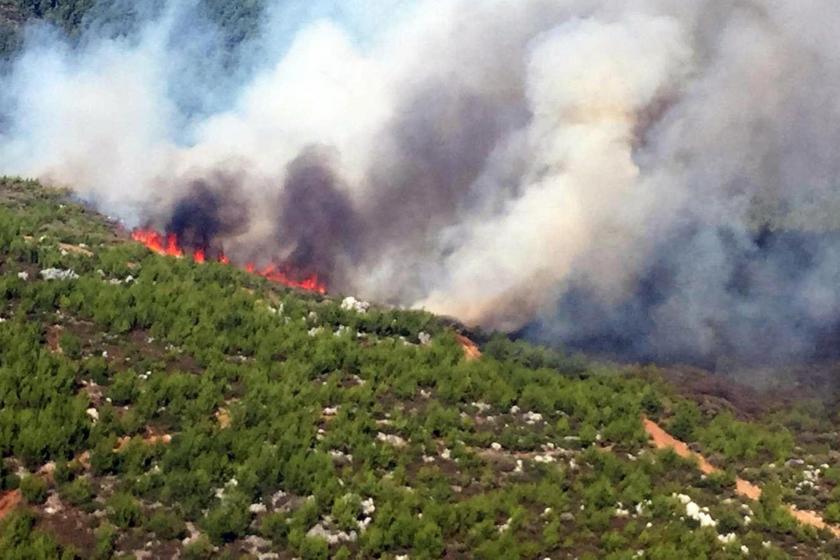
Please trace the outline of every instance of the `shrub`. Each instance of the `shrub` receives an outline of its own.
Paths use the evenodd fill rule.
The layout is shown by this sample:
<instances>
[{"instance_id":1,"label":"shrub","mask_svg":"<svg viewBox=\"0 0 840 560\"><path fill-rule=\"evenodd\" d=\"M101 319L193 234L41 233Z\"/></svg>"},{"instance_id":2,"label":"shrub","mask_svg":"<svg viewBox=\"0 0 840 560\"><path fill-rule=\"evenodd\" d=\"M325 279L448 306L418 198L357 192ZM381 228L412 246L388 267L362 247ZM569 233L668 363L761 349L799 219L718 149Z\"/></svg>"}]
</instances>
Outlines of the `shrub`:
<instances>
[{"instance_id":1,"label":"shrub","mask_svg":"<svg viewBox=\"0 0 840 560\"><path fill-rule=\"evenodd\" d=\"M304 537L299 547L299 553L304 560L327 560L329 556L329 547L327 542L320 538Z\"/></svg>"},{"instance_id":2,"label":"shrub","mask_svg":"<svg viewBox=\"0 0 840 560\"><path fill-rule=\"evenodd\" d=\"M668 427L670 431L675 437L684 441L693 441L695 432L701 417L700 409L693 403L686 401L682 401L676 407L674 416L669 423Z\"/></svg>"},{"instance_id":3,"label":"shrub","mask_svg":"<svg viewBox=\"0 0 840 560\"><path fill-rule=\"evenodd\" d=\"M110 559L113 553L118 534L116 527L108 523L103 523L95 532L96 539L92 556L93 560L103 560Z\"/></svg>"},{"instance_id":4,"label":"shrub","mask_svg":"<svg viewBox=\"0 0 840 560\"><path fill-rule=\"evenodd\" d=\"M260 527L260 532L264 538L271 540L275 544L279 546L285 546L287 542L290 529L286 514L275 512L265 515L262 519Z\"/></svg>"},{"instance_id":5,"label":"shrub","mask_svg":"<svg viewBox=\"0 0 840 560\"><path fill-rule=\"evenodd\" d=\"M137 374L131 370L126 370L115 375L108 392L113 404L120 406L131 403L137 396Z\"/></svg>"},{"instance_id":6,"label":"shrub","mask_svg":"<svg viewBox=\"0 0 840 560\"><path fill-rule=\"evenodd\" d=\"M90 504L94 494L91 488L90 482L85 478L77 478L77 479L60 487L60 493L62 498L71 504L78 507Z\"/></svg>"},{"instance_id":7,"label":"shrub","mask_svg":"<svg viewBox=\"0 0 840 560\"><path fill-rule=\"evenodd\" d=\"M246 501L242 499L228 499L220 505L210 510L202 521L202 526L208 534L213 542L218 543L230 542L243 535L250 523L251 517Z\"/></svg>"},{"instance_id":8,"label":"shrub","mask_svg":"<svg viewBox=\"0 0 840 560\"><path fill-rule=\"evenodd\" d=\"M168 540L178 538L182 538L186 533L186 527L184 521L172 512L164 510L158 510L148 519L147 528L154 533L159 538L163 540Z\"/></svg>"},{"instance_id":9,"label":"shrub","mask_svg":"<svg viewBox=\"0 0 840 560\"><path fill-rule=\"evenodd\" d=\"M42 503L46 500L48 487L47 482L37 475L30 475L22 478L20 482L20 490L25 500L29 503L34 504L38 504Z\"/></svg>"},{"instance_id":10,"label":"shrub","mask_svg":"<svg viewBox=\"0 0 840 560\"><path fill-rule=\"evenodd\" d=\"M196 540L184 547L182 553L182 558L185 560L209 560L213 555L213 546L206 536L202 535Z\"/></svg>"},{"instance_id":11,"label":"shrub","mask_svg":"<svg viewBox=\"0 0 840 560\"><path fill-rule=\"evenodd\" d=\"M122 493L117 493L108 500L107 504L108 518L118 527L124 529L138 525L141 518L141 510L138 501L128 494Z\"/></svg>"},{"instance_id":12,"label":"shrub","mask_svg":"<svg viewBox=\"0 0 840 560\"><path fill-rule=\"evenodd\" d=\"M59 342L60 347L63 353L71 359L75 359L79 358L81 354L82 344L78 336L68 332L64 332L60 337Z\"/></svg>"},{"instance_id":13,"label":"shrub","mask_svg":"<svg viewBox=\"0 0 840 560\"><path fill-rule=\"evenodd\" d=\"M825 520L831 523L840 523L840 503L834 502L826 506L824 514Z\"/></svg>"}]
</instances>

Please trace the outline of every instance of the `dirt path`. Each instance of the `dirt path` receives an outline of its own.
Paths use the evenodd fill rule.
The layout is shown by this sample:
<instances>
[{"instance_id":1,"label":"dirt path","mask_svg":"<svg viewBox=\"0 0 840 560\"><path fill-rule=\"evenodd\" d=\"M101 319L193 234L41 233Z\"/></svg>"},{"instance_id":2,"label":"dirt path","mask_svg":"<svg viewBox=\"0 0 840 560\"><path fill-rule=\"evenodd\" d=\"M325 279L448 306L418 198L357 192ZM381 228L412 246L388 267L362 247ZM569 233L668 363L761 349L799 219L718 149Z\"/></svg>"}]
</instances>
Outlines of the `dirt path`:
<instances>
[{"instance_id":1,"label":"dirt path","mask_svg":"<svg viewBox=\"0 0 840 560\"><path fill-rule=\"evenodd\" d=\"M697 461L699 469L705 474L711 474L720 470L709 462L704 456L691 450L685 443L673 437L654 422L646 418L643 418L644 427L657 449L672 448L678 456L685 458L692 458ZM789 511L800 523L812 526L819 529L827 529L840 539L840 527L829 524L816 512L797 509L795 506L788 506ZM741 478L736 478L736 493L751 500L758 500L761 495L761 488L754 484Z\"/></svg>"},{"instance_id":2,"label":"dirt path","mask_svg":"<svg viewBox=\"0 0 840 560\"><path fill-rule=\"evenodd\" d=\"M15 509L22 499L21 494L19 490L13 490L0 494L0 519L2 519L9 513Z\"/></svg>"}]
</instances>

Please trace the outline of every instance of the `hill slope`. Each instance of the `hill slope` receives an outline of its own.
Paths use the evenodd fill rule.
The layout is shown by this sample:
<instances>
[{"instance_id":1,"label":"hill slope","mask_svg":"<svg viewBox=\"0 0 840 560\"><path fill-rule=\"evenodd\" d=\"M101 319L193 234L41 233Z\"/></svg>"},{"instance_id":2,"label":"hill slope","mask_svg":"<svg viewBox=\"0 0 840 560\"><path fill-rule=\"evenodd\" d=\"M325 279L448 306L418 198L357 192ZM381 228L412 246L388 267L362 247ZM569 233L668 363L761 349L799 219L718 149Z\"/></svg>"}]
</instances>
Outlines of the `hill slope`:
<instances>
[{"instance_id":1,"label":"hill slope","mask_svg":"<svg viewBox=\"0 0 840 560\"><path fill-rule=\"evenodd\" d=\"M840 517L836 441L830 416L817 408L773 410L744 421L722 406L682 398L651 370L617 370L495 336L468 357L448 323L426 313L376 307L361 311L332 298L296 292L231 267L155 256L103 218L32 182L4 178L0 184L0 444L2 475L0 557L269 558L739 558L836 558L840 548L830 532L798 525L782 502L808 496L802 505ZM650 416L731 470L703 477L694 463L649 445L642 415ZM760 502L736 493L735 471L766 487Z\"/></svg>"},{"instance_id":2,"label":"hill slope","mask_svg":"<svg viewBox=\"0 0 840 560\"><path fill-rule=\"evenodd\" d=\"M89 23L94 22L98 25L107 24L111 30L127 32L141 20L139 13L148 15L163 5L157 2L133 4L119 0L0 0L0 60L10 57L19 51L23 41L22 32L25 24L39 22L49 23L71 38L78 37ZM199 0L197 14L215 24L222 35L223 42L227 48L234 47L251 37L259 27L258 23L264 8L264 0L247 0L236 2L228 2L224 0Z\"/></svg>"}]
</instances>

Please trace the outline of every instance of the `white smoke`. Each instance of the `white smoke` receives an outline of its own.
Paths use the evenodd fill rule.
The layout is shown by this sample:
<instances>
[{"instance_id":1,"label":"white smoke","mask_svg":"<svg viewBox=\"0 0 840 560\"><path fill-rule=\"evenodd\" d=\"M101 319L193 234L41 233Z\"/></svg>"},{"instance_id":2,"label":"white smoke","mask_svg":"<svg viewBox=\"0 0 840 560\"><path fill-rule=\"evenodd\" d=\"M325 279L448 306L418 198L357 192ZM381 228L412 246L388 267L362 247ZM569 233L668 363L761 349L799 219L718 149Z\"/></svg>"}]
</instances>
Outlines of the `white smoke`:
<instances>
[{"instance_id":1,"label":"white smoke","mask_svg":"<svg viewBox=\"0 0 840 560\"><path fill-rule=\"evenodd\" d=\"M825 233L837 227L839 161L834 154L840 135L840 66L833 34L840 21L840 5L831 0L783 1L724 0L420 0L383 3L274 3L243 78L181 71L194 65L217 70L186 43L212 44L213 29L206 25L185 31L186 8L165 10L128 38L107 39L91 34L75 49L37 33L5 79L7 128L0 130L0 172L32 176L71 186L83 196L132 224L167 215L193 182L226 172L250 208L250 227L223 241L228 248L276 247L278 255L300 252L301 239L277 239L278 199L289 178L288 165L316 145L336 183L325 188L348 198L355 214L340 239L305 240L340 247L344 253L328 265L341 268L339 290L452 315L472 324L512 330L539 323L538 336L574 340L619 338L631 354L707 356L749 348L786 347L779 353L813 352L837 321L840 244ZM204 111L184 111L180 93L201 88L231 103ZM819 233L817 237L755 244L759 229ZM288 31L303 16L321 18Z\"/></svg>"}]
</instances>

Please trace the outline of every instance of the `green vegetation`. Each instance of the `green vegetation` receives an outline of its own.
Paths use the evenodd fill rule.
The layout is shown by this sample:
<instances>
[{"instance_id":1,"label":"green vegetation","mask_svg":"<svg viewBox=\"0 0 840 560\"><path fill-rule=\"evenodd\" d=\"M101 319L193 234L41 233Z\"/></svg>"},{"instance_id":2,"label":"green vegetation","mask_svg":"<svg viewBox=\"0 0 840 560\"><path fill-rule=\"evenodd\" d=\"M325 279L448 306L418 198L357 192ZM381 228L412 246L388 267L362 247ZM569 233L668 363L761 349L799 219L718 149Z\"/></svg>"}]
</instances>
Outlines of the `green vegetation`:
<instances>
[{"instance_id":1,"label":"green vegetation","mask_svg":"<svg viewBox=\"0 0 840 560\"><path fill-rule=\"evenodd\" d=\"M130 30L136 25L140 16L149 14L142 10L144 3L139 2L137 7L119 0L0 0L0 59L8 57L19 50L22 40L21 33L23 24L39 21L46 22L60 29L70 38L78 37L87 22L94 20L110 25L113 30ZM223 0L199 0L198 13L217 26L221 33L226 47L231 49L251 38L259 28L259 20L263 13L265 0L242 0L235 2ZM152 1L144 4L150 9L161 7L162 2Z\"/></svg>"},{"instance_id":2,"label":"green vegetation","mask_svg":"<svg viewBox=\"0 0 840 560\"><path fill-rule=\"evenodd\" d=\"M650 558L744 558L743 546L756 558L832 558L837 544L828 533L799 526L781 504L791 496L783 476L757 504L734 494L734 473L792 458L800 431L790 419L776 418L767 428L726 413L711 413L675 393L654 371L617 369L494 336L484 346L482 359L467 360L448 324L427 313L374 306L365 313L343 309L336 299L291 291L231 267L156 256L128 240L97 215L32 182L4 179L0 184L0 448L4 489L20 486L26 505L3 521L0 558L117 557L143 549L152 557L239 558L274 552L281 558L559 558L564 557L630 559L641 549ZM640 421L645 413L706 451L729 460L736 471L708 477L672 452L652 452ZM681 494L707 510L717 526L702 526L688 514ZM40 273L49 268L74 271L64 279L46 280ZM840 476L830 468L823 477L833 486Z\"/></svg>"}]
</instances>

